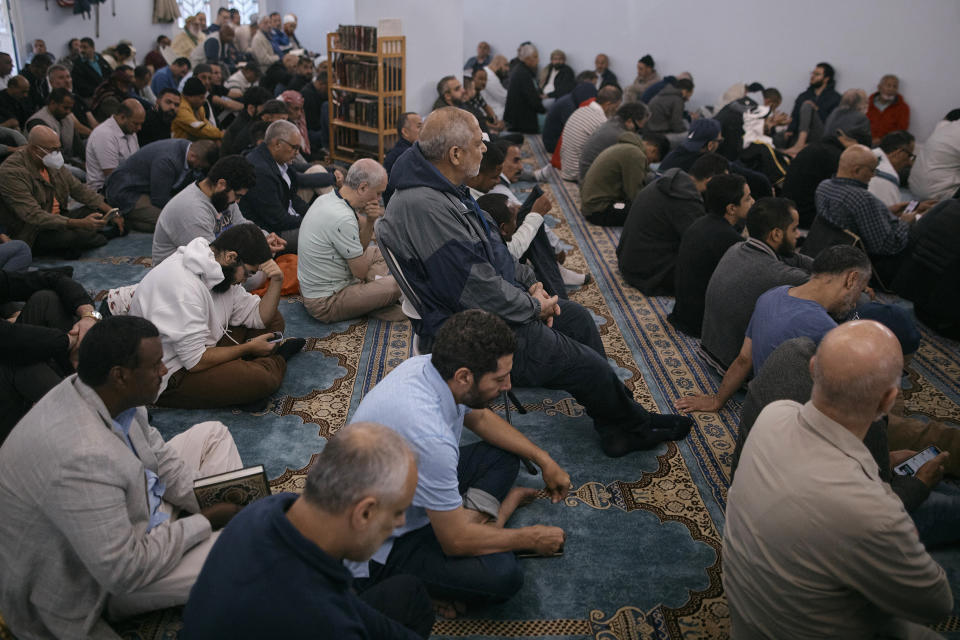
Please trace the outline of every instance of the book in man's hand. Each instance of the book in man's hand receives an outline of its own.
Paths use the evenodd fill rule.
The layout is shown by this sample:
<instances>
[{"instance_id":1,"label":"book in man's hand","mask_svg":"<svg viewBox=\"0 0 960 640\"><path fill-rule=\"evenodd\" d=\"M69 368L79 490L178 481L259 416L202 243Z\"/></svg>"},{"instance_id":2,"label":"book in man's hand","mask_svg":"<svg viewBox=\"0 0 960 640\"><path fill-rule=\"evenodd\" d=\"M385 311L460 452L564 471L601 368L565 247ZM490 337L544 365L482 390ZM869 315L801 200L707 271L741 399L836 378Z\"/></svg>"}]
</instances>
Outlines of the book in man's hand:
<instances>
[{"instance_id":1,"label":"book in man's hand","mask_svg":"<svg viewBox=\"0 0 960 640\"><path fill-rule=\"evenodd\" d=\"M260 498L265 497L271 494L267 477L263 465L249 467L194 480L194 492L201 509L222 502L227 502L244 506Z\"/></svg>"}]
</instances>

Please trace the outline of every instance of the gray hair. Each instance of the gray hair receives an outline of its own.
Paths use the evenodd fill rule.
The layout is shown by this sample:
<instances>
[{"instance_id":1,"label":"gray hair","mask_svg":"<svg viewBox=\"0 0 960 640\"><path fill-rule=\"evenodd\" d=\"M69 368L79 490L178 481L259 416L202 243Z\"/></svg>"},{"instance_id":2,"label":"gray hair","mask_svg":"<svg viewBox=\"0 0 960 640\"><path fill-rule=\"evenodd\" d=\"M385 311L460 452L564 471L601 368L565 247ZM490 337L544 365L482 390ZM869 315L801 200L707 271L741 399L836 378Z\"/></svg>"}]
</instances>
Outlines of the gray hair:
<instances>
[{"instance_id":1,"label":"gray hair","mask_svg":"<svg viewBox=\"0 0 960 640\"><path fill-rule=\"evenodd\" d=\"M283 139L292 134L300 135L299 128L294 124L286 120L278 120L270 124L266 131L264 140L268 145L278 139Z\"/></svg>"},{"instance_id":2,"label":"gray hair","mask_svg":"<svg viewBox=\"0 0 960 640\"><path fill-rule=\"evenodd\" d=\"M404 438L390 428L374 423L354 423L343 428L329 440L308 474L303 493L304 500L327 513L337 514L342 513L366 497L371 496L387 501L397 499L403 491L411 463L416 465L416 458Z\"/></svg>"},{"instance_id":3,"label":"gray hair","mask_svg":"<svg viewBox=\"0 0 960 640\"><path fill-rule=\"evenodd\" d=\"M356 190L362 183L366 183L371 186L385 184L388 176L385 168L376 161L370 158L364 158L356 161L352 164L343 181L344 185Z\"/></svg>"},{"instance_id":4,"label":"gray hair","mask_svg":"<svg viewBox=\"0 0 960 640\"><path fill-rule=\"evenodd\" d=\"M52 76L56 72L60 71L64 71L70 74L70 70L64 65L60 64L55 64L50 66L47 73L48 78Z\"/></svg>"},{"instance_id":5,"label":"gray hair","mask_svg":"<svg viewBox=\"0 0 960 640\"><path fill-rule=\"evenodd\" d=\"M537 53L537 50L535 46L531 44L524 44L519 48L518 53L518 58L522 60L531 56Z\"/></svg>"},{"instance_id":6,"label":"gray hair","mask_svg":"<svg viewBox=\"0 0 960 640\"><path fill-rule=\"evenodd\" d=\"M419 145L424 158L430 162L439 162L443 160L451 148L456 147L465 148L470 142L474 133L472 125L477 120L472 114L456 107L445 107L431 112L424 121L419 140ZM431 124L438 119L447 119L445 126L438 126Z\"/></svg>"}]
</instances>

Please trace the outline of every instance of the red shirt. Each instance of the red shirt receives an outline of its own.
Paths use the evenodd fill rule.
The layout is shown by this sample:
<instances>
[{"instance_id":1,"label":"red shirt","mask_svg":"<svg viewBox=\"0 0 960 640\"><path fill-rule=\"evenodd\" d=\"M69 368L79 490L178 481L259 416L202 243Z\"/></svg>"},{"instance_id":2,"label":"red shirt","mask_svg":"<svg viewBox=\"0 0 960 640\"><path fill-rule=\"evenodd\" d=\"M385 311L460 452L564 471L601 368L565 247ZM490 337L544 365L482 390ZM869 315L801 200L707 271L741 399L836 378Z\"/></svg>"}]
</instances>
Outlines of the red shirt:
<instances>
[{"instance_id":1,"label":"red shirt","mask_svg":"<svg viewBox=\"0 0 960 640\"><path fill-rule=\"evenodd\" d=\"M909 126L910 114L910 109L908 105L898 93L893 102L882 111L876 108L874 101L879 92L876 92L869 97L869 104L867 116L871 124L871 131L873 139L880 139L890 132L901 130L907 130Z\"/></svg>"}]
</instances>

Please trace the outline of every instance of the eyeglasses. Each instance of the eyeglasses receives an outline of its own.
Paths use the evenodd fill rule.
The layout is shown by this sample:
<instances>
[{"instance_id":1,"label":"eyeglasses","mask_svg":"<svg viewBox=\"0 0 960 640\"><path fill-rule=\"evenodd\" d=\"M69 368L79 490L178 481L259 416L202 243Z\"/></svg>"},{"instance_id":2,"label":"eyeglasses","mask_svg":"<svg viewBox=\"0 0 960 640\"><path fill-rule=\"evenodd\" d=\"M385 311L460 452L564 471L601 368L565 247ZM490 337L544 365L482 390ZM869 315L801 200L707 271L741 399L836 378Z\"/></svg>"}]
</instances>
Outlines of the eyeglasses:
<instances>
[{"instance_id":1,"label":"eyeglasses","mask_svg":"<svg viewBox=\"0 0 960 640\"><path fill-rule=\"evenodd\" d=\"M288 141L281 138L279 138L279 140L290 147L298 153L302 151L301 147L298 145L293 144Z\"/></svg>"},{"instance_id":2,"label":"eyeglasses","mask_svg":"<svg viewBox=\"0 0 960 640\"><path fill-rule=\"evenodd\" d=\"M906 154L911 161L914 161L917 157L915 153L911 152L906 147L902 147L897 150L901 151Z\"/></svg>"}]
</instances>

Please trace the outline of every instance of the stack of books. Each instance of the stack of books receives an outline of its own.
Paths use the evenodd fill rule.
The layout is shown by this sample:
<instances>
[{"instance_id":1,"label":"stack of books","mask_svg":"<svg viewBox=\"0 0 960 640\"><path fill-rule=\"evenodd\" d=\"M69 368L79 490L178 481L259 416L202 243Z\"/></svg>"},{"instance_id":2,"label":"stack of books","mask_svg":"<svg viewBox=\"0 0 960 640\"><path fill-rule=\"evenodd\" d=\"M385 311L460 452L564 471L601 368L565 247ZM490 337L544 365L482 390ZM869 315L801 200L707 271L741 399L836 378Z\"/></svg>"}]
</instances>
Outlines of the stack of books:
<instances>
[{"instance_id":1,"label":"stack of books","mask_svg":"<svg viewBox=\"0 0 960 640\"><path fill-rule=\"evenodd\" d=\"M377 28L373 27L357 25L339 25L337 30L338 40L338 48L347 50L377 53Z\"/></svg>"}]
</instances>

